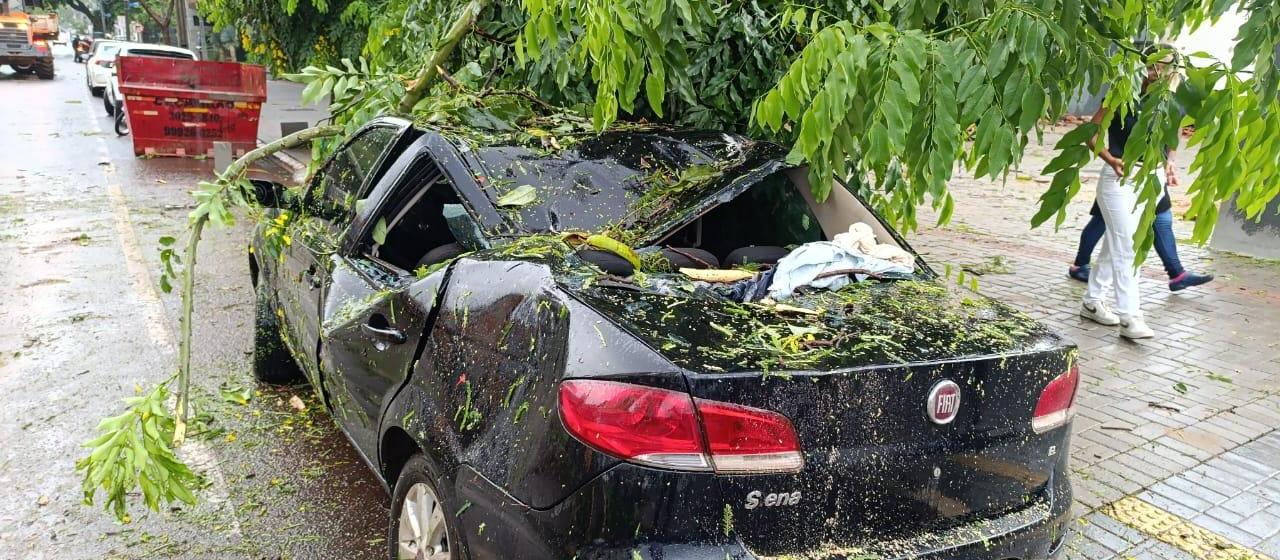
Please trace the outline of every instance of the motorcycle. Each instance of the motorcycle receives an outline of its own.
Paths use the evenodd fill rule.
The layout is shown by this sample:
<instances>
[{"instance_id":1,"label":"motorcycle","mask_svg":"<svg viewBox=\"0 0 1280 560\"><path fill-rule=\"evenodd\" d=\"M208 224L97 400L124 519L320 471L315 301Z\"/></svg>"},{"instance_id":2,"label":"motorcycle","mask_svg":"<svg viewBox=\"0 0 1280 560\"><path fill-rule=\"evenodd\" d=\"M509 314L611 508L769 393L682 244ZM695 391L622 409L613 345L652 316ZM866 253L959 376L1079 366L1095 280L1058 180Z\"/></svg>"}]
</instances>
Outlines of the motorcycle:
<instances>
[{"instance_id":1,"label":"motorcycle","mask_svg":"<svg viewBox=\"0 0 1280 560\"><path fill-rule=\"evenodd\" d=\"M129 134L130 130L125 108L123 102L119 101L116 101L114 111L114 130L118 136L124 136Z\"/></svg>"},{"instance_id":2,"label":"motorcycle","mask_svg":"<svg viewBox=\"0 0 1280 560\"><path fill-rule=\"evenodd\" d=\"M88 59L88 55L92 47L92 39L85 37L79 37L74 40L74 62L79 63L84 62Z\"/></svg>"}]
</instances>

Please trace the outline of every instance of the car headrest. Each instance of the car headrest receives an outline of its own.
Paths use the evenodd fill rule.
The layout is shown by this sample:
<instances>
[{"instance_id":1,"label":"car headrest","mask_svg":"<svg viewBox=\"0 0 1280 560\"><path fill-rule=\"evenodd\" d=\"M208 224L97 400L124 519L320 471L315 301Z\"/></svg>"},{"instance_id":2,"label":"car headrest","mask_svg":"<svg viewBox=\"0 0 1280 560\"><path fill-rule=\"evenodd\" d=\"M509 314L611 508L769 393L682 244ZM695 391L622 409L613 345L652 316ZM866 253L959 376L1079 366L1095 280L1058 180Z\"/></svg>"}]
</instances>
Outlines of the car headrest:
<instances>
[{"instance_id":1,"label":"car headrest","mask_svg":"<svg viewBox=\"0 0 1280 560\"><path fill-rule=\"evenodd\" d=\"M731 252L725 259L725 265L728 266L748 264L776 264L779 260L787 255L790 251L782 247L776 246L762 246L752 246L742 247Z\"/></svg>"},{"instance_id":2,"label":"car headrest","mask_svg":"<svg viewBox=\"0 0 1280 560\"><path fill-rule=\"evenodd\" d=\"M419 261L414 269L424 266L430 266L444 261L457 256L464 252L464 248L458 243L455 242L439 246L427 252Z\"/></svg>"},{"instance_id":3,"label":"car headrest","mask_svg":"<svg viewBox=\"0 0 1280 560\"><path fill-rule=\"evenodd\" d=\"M676 269L682 268L715 269L720 268L720 260L708 251L702 249L690 247L667 247L662 249L662 254L672 265Z\"/></svg>"}]
</instances>

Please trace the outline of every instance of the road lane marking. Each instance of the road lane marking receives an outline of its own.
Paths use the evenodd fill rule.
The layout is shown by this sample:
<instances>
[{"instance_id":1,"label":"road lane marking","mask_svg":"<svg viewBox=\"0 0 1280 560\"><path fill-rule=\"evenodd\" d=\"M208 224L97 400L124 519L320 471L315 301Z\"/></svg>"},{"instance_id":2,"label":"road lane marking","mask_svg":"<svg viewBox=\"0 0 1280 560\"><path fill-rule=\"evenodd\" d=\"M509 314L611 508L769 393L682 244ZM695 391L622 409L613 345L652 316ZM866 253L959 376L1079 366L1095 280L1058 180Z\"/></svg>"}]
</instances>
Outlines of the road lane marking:
<instances>
[{"instance_id":1,"label":"road lane marking","mask_svg":"<svg viewBox=\"0 0 1280 560\"><path fill-rule=\"evenodd\" d=\"M1153 539L1166 543L1198 558L1212 560L1272 560L1269 556L1240 545L1134 496L1129 496L1102 507L1099 511Z\"/></svg>"},{"instance_id":2,"label":"road lane marking","mask_svg":"<svg viewBox=\"0 0 1280 560\"><path fill-rule=\"evenodd\" d=\"M164 350L171 356L176 356L176 337L166 325L164 306L150 277L123 192L115 178L107 143L91 103L85 105L98 143L98 151L105 165L100 166L107 185L106 189L116 230L125 259L126 268L134 293L143 304L148 335L152 344ZM205 474L210 482L208 489L208 503L217 509L224 509L226 516L230 521L230 531L236 540L244 538L241 526L229 500L229 486L214 453L204 442L196 439L187 439L179 450L190 466Z\"/></svg>"}]
</instances>

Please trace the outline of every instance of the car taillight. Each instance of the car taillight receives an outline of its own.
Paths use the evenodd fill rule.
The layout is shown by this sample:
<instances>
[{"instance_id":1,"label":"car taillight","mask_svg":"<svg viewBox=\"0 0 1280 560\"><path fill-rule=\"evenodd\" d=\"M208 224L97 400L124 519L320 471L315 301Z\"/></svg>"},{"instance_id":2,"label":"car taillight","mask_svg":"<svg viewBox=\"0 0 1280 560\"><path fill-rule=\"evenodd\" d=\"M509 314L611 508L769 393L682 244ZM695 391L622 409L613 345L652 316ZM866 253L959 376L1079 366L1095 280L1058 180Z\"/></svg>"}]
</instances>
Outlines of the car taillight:
<instances>
[{"instance_id":1,"label":"car taillight","mask_svg":"<svg viewBox=\"0 0 1280 560\"><path fill-rule=\"evenodd\" d=\"M1040 434L1062 426L1068 422L1074 414L1074 399L1078 385L1079 377L1078 367L1073 365L1069 371L1051 380L1042 392L1033 413L1032 426L1034 432Z\"/></svg>"},{"instance_id":2,"label":"car taillight","mask_svg":"<svg viewBox=\"0 0 1280 560\"><path fill-rule=\"evenodd\" d=\"M787 418L775 412L721 402L692 398L686 393L611 381L593 380L570 380L562 383L559 390L560 416L567 430L580 441L598 450L631 462L657 467L693 471L713 471L727 474L796 472L804 465L794 429Z\"/></svg>"},{"instance_id":3,"label":"car taillight","mask_svg":"<svg viewBox=\"0 0 1280 560\"><path fill-rule=\"evenodd\" d=\"M685 393L608 381L575 380L562 383L559 392L560 415L568 431L584 443L608 454L642 464L687 470L711 470L691 398Z\"/></svg>"},{"instance_id":4,"label":"car taillight","mask_svg":"<svg viewBox=\"0 0 1280 560\"><path fill-rule=\"evenodd\" d=\"M727 473L799 472L803 464L798 441L792 425L786 417L775 412L744 406L701 399L694 399L705 429L709 449L716 472Z\"/></svg>"}]
</instances>

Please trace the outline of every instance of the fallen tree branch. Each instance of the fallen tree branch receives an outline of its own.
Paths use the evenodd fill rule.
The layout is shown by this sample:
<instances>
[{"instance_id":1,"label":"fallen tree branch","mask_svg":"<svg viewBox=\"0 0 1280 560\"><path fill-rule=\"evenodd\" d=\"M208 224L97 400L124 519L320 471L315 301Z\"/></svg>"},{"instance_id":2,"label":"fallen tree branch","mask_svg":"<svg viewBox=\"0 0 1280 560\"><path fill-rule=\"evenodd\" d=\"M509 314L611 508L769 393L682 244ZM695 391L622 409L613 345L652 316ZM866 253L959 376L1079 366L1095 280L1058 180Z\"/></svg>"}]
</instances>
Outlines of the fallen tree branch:
<instances>
[{"instance_id":1,"label":"fallen tree branch","mask_svg":"<svg viewBox=\"0 0 1280 560\"><path fill-rule=\"evenodd\" d=\"M843 268L820 273L815 276L815 280L836 276L840 276L860 274L877 279L881 279L885 278L881 274L862 268Z\"/></svg>"},{"instance_id":2,"label":"fallen tree branch","mask_svg":"<svg viewBox=\"0 0 1280 560\"><path fill-rule=\"evenodd\" d=\"M199 487L200 479L175 453L186 437L186 418L190 404L192 325L197 249L203 232L208 223L230 225L234 219L230 209L250 207L255 204L254 188L244 175L253 163L282 150L304 145L316 139L342 134L345 128L337 125L324 125L303 130L252 150L234 162L212 182L202 182L194 192L197 203L188 218L190 227L182 266L180 331L178 372L147 391L125 400L127 408L122 414L104 419L96 428L97 436L84 444L91 452L76 461L76 471L81 472L85 504L93 504L98 493L105 494L104 506L121 522L128 523L128 502L139 498L152 512L176 500L188 504L197 503L193 490ZM162 289L169 291L169 278L176 275L170 264L179 257L166 248L160 253L164 268L161 278ZM167 403L170 394L175 394L174 408L170 409ZM160 238L162 247L173 243L173 238ZM178 389L170 392L176 380Z\"/></svg>"},{"instance_id":3,"label":"fallen tree branch","mask_svg":"<svg viewBox=\"0 0 1280 560\"><path fill-rule=\"evenodd\" d=\"M210 213L196 210L190 224L190 231L184 255L182 281L179 352L178 387L175 406L175 426L173 444L178 447L185 440L186 418L189 406L189 391L191 356L191 340L194 291L194 279L198 244L204 228L210 219ZM344 129L338 125L327 125L304 129L254 149L244 155L227 167L218 180L222 194L234 187L252 164L277 152L306 144L315 139L340 135Z\"/></svg>"},{"instance_id":4,"label":"fallen tree branch","mask_svg":"<svg viewBox=\"0 0 1280 560\"><path fill-rule=\"evenodd\" d=\"M457 91L463 91L466 89L447 71L441 67L437 67L437 73L451 86Z\"/></svg>"},{"instance_id":5,"label":"fallen tree branch","mask_svg":"<svg viewBox=\"0 0 1280 560\"><path fill-rule=\"evenodd\" d=\"M434 54L423 65L417 76L411 83L397 108L401 114L410 114L415 106L422 98L428 90L430 85L439 75L439 70L445 64L460 41L473 29L473 25L480 11L487 5L489 0L472 0L462 11L452 25Z\"/></svg>"},{"instance_id":6,"label":"fallen tree branch","mask_svg":"<svg viewBox=\"0 0 1280 560\"><path fill-rule=\"evenodd\" d=\"M209 223L231 225L234 219L229 209L251 207L256 203L254 188L244 175L252 164L280 151L308 144L314 140L343 134L346 127L333 124L309 128L284 137L250 151L235 161L212 182L202 182L194 193L198 203L189 215L189 229L184 253L180 256L161 250L165 271L161 279L162 288L168 291L169 278L176 275L169 263L181 261L181 310L177 373L141 397L126 399L128 406L124 414L104 420L98 427L99 435L85 445L93 450L75 464L78 472L82 472L85 503L92 503L99 492L107 494L106 505L122 523L127 520L127 500L141 491L146 507L159 512L160 504L177 500L193 505L196 500L191 490L198 482L197 477L173 451L185 441L190 403L191 358L196 264L201 237ZM402 113L409 114L444 71L443 66L459 42L473 27L477 16L489 0L471 0L458 16L432 57L426 61L398 105ZM172 411L165 404L175 381L174 403ZM166 246L174 241L169 238L160 242Z\"/></svg>"}]
</instances>

